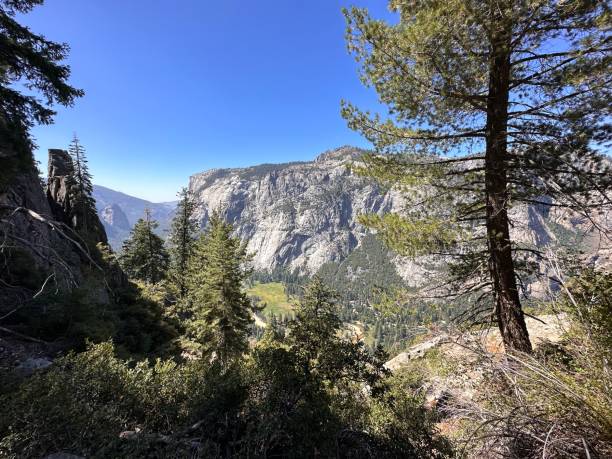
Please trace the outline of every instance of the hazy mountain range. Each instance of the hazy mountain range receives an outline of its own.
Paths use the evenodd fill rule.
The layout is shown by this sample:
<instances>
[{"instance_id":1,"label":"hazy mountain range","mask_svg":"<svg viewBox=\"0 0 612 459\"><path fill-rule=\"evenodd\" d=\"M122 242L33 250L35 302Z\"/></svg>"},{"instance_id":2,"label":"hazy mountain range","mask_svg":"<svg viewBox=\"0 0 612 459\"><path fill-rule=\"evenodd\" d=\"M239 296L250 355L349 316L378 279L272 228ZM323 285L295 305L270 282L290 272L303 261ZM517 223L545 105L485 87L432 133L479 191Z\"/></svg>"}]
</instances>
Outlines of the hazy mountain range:
<instances>
[{"instance_id":1,"label":"hazy mountain range","mask_svg":"<svg viewBox=\"0 0 612 459\"><path fill-rule=\"evenodd\" d=\"M158 231L160 235L165 236L174 214L176 202L155 203L98 185L94 185L93 196L96 201L96 209L106 231L110 245L115 250L119 250L123 241L128 237L133 226L144 214L146 208L150 209L152 217L159 223Z\"/></svg>"}]
</instances>

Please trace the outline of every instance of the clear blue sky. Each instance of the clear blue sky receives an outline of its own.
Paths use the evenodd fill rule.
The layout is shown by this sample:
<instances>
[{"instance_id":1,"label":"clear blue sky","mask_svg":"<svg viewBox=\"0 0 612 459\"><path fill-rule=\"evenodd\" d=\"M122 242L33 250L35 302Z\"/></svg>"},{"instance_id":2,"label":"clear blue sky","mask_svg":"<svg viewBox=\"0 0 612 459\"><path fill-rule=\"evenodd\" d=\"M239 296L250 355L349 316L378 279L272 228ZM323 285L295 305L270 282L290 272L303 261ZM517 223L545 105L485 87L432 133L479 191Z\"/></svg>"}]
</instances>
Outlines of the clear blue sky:
<instances>
[{"instance_id":1,"label":"clear blue sky","mask_svg":"<svg viewBox=\"0 0 612 459\"><path fill-rule=\"evenodd\" d=\"M39 146L37 158L46 170L47 148L66 148L75 130L87 150L95 183L154 201L173 200L177 190L187 183L189 175L206 169L311 159L319 152L345 144L366 145L359 135L349 130L339 114L339 101L344 98L368 108L376 105L376 94L360 85L355 60L346 52L342 6L367 6L377 16L388 16L385 0L46 0L45 4L19 20L52 40L69 42L73 84L85 90L86 95L70 109L59 108L55 125L37 127L33 133Z\"/></svg>"}]
</instances>

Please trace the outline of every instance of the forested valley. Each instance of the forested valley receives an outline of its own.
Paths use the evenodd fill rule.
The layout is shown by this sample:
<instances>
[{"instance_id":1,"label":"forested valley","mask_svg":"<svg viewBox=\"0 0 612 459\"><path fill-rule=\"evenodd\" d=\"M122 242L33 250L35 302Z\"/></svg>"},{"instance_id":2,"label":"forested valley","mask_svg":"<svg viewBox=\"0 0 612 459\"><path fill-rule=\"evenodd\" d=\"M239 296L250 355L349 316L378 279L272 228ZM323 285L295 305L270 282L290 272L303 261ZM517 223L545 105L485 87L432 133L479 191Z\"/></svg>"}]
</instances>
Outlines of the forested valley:
<instances>
[{"instance_id":1,"label":"forested valley","mask_svg":"<svg viewBox=\"0 0 612 459\"><path fill-rule=\"evenodd\" d=\"M35 159L35 127L53 124L58 108L69 110L89 94L72 84L68 44L55 42L20 23L44 0L0 0L0 457L15 458L422 458L612 458L612 303L611 14L609 1L558 0L392 0L387 3L394 20L376 19L363 7L344 8L346 48L356 62L361 83L373 90L386 111L382 114L342 100L339 116L372 147L344 147L324 153L314 161L213 170L197 175L179 193L166 231L148 208L114 247L94 197L95 170L89 164L87 140L76 135L49 151L46 171ZM281 222L266 232L256 232L258 220L240 221L239 214L261 196L246 201L248 186L258 189L314 172L323 178L312 178L317 202L305 191L279 199L266 188L269 221ZM309 234L292 226L297 243L272 250L275 237L300 218L321 229L329 208L340 215L341 224ZM201 198L214 187L237 187L240 202L213 206ZM266 254L258 261L253 239ZM328 245L335 253L320 256Z\"/></svg>"}]
</instances>

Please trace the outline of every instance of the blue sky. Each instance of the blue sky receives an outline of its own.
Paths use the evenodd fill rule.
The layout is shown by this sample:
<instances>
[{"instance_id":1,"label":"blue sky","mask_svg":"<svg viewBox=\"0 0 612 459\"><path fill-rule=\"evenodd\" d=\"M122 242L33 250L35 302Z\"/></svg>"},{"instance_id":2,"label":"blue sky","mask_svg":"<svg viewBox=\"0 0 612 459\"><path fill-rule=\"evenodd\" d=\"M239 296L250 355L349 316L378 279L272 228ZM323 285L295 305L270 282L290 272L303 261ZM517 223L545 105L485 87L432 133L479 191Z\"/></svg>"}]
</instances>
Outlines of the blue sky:
<instances>
[{"instance_id":1,"label":"blue sky","mask_svg":"<svg viewBox=\"0 0 612 459\"><path fill-rule=\"evenodd\" d=\"M187 183L189 175L209 168L244 166L267 162L280 162L311 159L319 152L345 144L366 145L359 135L349 130L339 114L339 102L343 97L364 107L376 106L376 93L360 85L355 60L346 52L342 6L367 6L376 17L388 15L385 0L51 0L46 0L45 4L19 19L34 31L72 46L69 60L73 84L85 90L86 95L71 108L60 108L54 125L38 127L32 132L39 147L36 155L44 171L47 160L47 149L67 147L73 132L77 133L87 150L94 182L140 197L155 201L173 200L177 190Z\"/></svg>"}]
</instances>

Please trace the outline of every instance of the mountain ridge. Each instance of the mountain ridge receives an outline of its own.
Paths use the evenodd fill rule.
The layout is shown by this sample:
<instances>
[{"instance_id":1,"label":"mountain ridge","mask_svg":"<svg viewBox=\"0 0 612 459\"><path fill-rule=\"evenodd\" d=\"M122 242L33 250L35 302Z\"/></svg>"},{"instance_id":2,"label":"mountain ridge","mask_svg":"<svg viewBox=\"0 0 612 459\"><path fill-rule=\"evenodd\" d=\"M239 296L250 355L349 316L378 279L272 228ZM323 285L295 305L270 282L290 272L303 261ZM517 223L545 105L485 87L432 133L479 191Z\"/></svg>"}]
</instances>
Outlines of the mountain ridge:
<instances>
[{"instance_id":1,"label":"mountain ridge","mask_svg":"<svg viewBox=\"0 0 612 459\"><path fill-rule=\"evenodd\" d=\"M347 166L367 151L348 145L323 152L310 161L296 161L274 164L268 163L239 168L218 168L206 170L192 175L189 180L189 188L197 202L196 217L204 228L211 212L219 208L227 220L234 225L236 234L247 242L249 251L254 254L253 265L256 271L267 272L282 271L299 275L312 275L331 263L341 263L357 248L371 231L359 223L357 217L363 213L381 213L401 210L403 200L399 192L381 189L374 181L356 175ZM98 185L94 189L98 212L114 249L118 249L137 219L142 217L146 206L152 210L152 217L159 222L158 233L164 236L169 228L176 203L155 203ZM546 247L564 238L574 238L565 244L578 244L576 231L586 231L584 223L569 213L534 205L514 207L510 212L515 224L512 229L513 237L518 241L539 247ZM431 274L431 261L426 258L411 260L388 253L399 275L410 285L416 285ZM609 254L604 254L603 259L609 259Z\"/></svg>"},{"instance_id":2,"label":"mountain ridge","mask_svg":"<svg viewBox=\"0 0 612 459\"><path fill-rule=\"evenodd\" d=\"M351 172L347 166L350 160L355 159L365 151L348 145L319 154L313 161L258 165L247 168L239 168L201 172L190 177L189 188L197 202L196 215L201 225L205 226L211 213L219 208L227 220L234 225L237 234L248 243L248 250L256 255L253 261L256 270L270 271L281 268L301 274L314 274L324 263L343 260L359 243L368 232L367 228L357 222L357 215L369 212L384 212L393 210L395 195L382 193L376 184Z\"/></svg>"},{"instance_id":3,"label":"mountain ridge","mask_svg":"<svg viewBox=\"0 0 612 459\"><path fill-rule=\"evenodd\" d=\"M119 250L123 242L129 235L131 230L138 219L143 217L145 208L151 209L151 217L159 223L158 232L162 237L169 228L177 202L170 202L156 203L129 195L125 193L99 185L93 185L93 196L96 202L96 209L108 236L109 243L114 250Z\"/></svg>"},{"instance_id":4,"label":"mountain ridge","mask_svg":"<svg viewBox=\"0 0 612 459\"><path fill-rule=\"evenodd\" d=\"M272 165L267 164L245 168L219 169L198 173L190 176L189 187L197 202L196 216L204 228L211 212L219 208L227 220L234 225L236 234L248 243L248 250L255 254L253 262L255 269L269 272L283 270L303 275L314 275L325 264L342 262L372 232L358 222L358 216L363 213L399 212L404 204L401 194L395 190L384 190L372 180L356 175L348 166L367 151L349 145L319 153L314 160ZM540 249L557 245L581 248L586 234L589 238L594 231L586 219L570 211L538 205L517 205L509 211L514 224L511 230L513 240L523 245ZM428 257L411 259L389 254L399 274L408 285L417 285L431 276L432 259ZM585 262L610 261L609 249L602 251L591 243L586 249ZM533 292L547 286L533 284L526 287Z\"/></svg>"}]
</instances>

